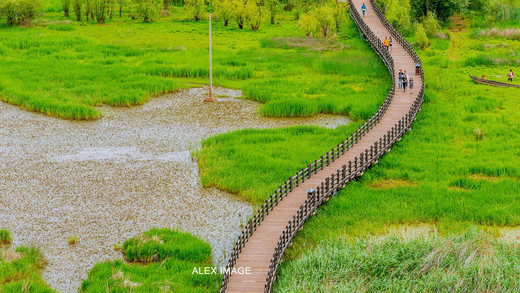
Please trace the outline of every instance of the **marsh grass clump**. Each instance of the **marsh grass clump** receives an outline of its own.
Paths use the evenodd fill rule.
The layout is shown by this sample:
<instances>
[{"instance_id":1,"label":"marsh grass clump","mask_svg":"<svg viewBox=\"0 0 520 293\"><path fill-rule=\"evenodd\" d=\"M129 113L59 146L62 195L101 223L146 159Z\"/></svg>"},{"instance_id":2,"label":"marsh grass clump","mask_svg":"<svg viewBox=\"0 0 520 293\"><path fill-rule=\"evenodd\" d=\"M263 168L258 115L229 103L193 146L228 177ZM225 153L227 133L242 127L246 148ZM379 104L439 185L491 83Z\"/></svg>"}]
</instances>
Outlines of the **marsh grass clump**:
<instances>
[{"instance_id":1,"label":"marsh grass clump","mask_svg":"<svg viewBox=\"0 0 520 293\"><path fill-rule=\"evenodd\" d=\"M10 244L12 240L9 231L4 229L1 229L0 232L0 245Z\"/></svg>"},{"instance_id":2,"label":"marsh grass clump","mask_svg":"<svg viewBox=\"0 0 520 293\"><path fill-rule=\"evenodd\" d=\"M211 247L206 243L190 234L166 229L153 229L124 242L122 250L126 260L131 262L114 261L97 264L91 271L87 280L82 283L81 292L129 291L138 292L215 292L220 288L221 274L200 275L193 272L195 268L213 267L211 259Z\"/></svg>"},{"instance_id":3,"label":"marsh grass clump","mask_svg":"<svg viewBox=\"0 0 520 293\"><path fill-rule=\"evenodd\" d=\"M75 29L72 25L66 24L52 23L47 26L48 29L58 31L72 31Z\"/></svg>"},{"instance_id":4,"label":"marsh grass clump","mask_svg":"<svg viewBox=\"0 0 520 293\"><path fill-rule=\"evenodd\" d=\"M473 133L476 141L479 141L483 139L483 134L479 128L477 127L476 127Z\"/></svg>"},{"instance_id":5,"label":"marsh grass clump","mask_svg":"<svg viewBox=\"0 0 520 293\"><path fill-rule=\"evenodd\" d=\"M68 244L70 245L74 245L77 244L78 240L78 237L76 235L73 235L69 236L68 240Z\"/></svg>"},{"instance_id":6,"label":"marsh grass clump","mask_svg":"<svg viewBox=\"0 0 520 293\"><path fill-rule=\"evenodd\" d=\"M459 236L441 237L437 236L413 238L408 240L391 235L382 237L370 237L349 241L334 239L322 242L313 250L304 254L300 259L284 263L275 284L276 292L348 292L361 290L371 292L446 292L451 291L478 292L519 291L520 281L517 277L520 272L520 247L513 243L507 243L492 239L487 233L473 229Z\"/></svg>"},{"instance_id":7,"label":"marsh grass clump","mask_svg":"<svg viewBox=\"0 0 520 293\"><path fill-rule=\"evenodd\" d=\"M147 262L164 260L166 258L175 258L181 260L203 261L209 259L211 254L211 248L201 240L189 234L175 231L171 231L167 229L152 229L134 238L132 238L124 242L122 250L126 260L134 262Z\"/></svg>"},{"instance_id":8,"label":"marsh grass clump","mask_svg":"<svg viewBox=\"0 0 520 293\"><path fill-rule=\"evenodd\" d=\"M40 274L46 263L45 259L38 248L22 246L13 250L4 248L0 249L0 292L35 292L50 293L55 291L49 288L42 278Z\"/></svg>"}]
</instances>

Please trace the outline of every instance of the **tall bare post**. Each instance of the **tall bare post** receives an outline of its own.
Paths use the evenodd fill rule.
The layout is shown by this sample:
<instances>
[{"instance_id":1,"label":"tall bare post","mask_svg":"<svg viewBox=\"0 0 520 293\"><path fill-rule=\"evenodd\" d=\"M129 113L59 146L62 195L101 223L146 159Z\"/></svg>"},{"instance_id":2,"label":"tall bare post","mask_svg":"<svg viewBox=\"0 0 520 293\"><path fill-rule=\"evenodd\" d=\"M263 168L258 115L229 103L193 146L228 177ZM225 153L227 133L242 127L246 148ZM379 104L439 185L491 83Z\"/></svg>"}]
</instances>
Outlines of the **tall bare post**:
<instances>
[{"instance_id":1,"label":"tall bare post","mask_svg":"<svg viewBox=\"0 0 520 293\"><path fill-rule=\"evenodd\" d=\"M212 40L211 35L212 37L211 22L211 12L209 15L209 93L208 97L205 98L205 101L212 102L216 101L216 99L213 95L212 90Z\"/></svg>"}]
</instances>

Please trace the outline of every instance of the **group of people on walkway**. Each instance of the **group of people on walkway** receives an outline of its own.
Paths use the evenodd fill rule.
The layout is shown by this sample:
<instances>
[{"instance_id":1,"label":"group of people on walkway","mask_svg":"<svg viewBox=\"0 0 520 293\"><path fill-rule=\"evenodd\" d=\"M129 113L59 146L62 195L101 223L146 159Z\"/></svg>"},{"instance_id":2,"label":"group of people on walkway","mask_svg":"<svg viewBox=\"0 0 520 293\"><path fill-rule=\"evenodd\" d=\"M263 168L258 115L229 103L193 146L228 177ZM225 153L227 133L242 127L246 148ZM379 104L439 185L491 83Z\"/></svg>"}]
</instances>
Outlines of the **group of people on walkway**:
<instances>
[{"instance_id":1,"label":"group of people on walkway","mask_svg":"<svg viewBox=\"0 0 520 293\"><path fill-rule=\"evenodd\" d=\"M403 89L403 92L405 92L408 87L412 95L413 93L414 85L414 81L413 77L409 77L406 70L399 69L398 78L398 87L399 89ZM389 37L385 37L385 39L383 43L387 51L392 52L393 41L392 37L388 38ZM365 17L367 9L367 7L364 2L361 7L361 11L363 15L363 17Z\"/></svg>"},{"instance_id":2,"label":"group of people on walkway","mask_svg":"<svg viewBox=\"0 0 520 293\"><path fill-rule=\"evenodd\" d=\"M399 89L403 89L403 92L406 92L407 86L410 90L411 94L413 94L414 85L414 81L413 77L409 77L406 70L403 71L402 69L399 69L398 78L398 87Z\"/></svg>"}]
</instances>

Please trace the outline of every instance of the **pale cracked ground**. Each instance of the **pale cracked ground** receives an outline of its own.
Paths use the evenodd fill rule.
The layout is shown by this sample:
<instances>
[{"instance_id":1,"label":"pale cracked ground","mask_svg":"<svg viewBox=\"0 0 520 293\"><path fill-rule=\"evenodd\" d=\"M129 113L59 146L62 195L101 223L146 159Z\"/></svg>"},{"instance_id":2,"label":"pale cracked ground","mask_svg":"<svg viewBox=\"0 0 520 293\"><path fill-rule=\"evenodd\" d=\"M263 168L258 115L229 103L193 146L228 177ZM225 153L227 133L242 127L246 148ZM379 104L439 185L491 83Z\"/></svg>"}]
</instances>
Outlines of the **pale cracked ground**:
<instances>
[{"instance_id":1,"label":"pale cracked ground","mask_svg":"<svg viewBox=\"0 0 520 293\"><path fill-rule=\"evenodd\" d=\"M114 108L104 107L105 117L95 122L78 122L63 120L25 111L0 102L0 227L11 231L15 246L33 244L39 246L49 262L43 273L44 279L54 288L62 292L75 292L94 264L107 260L120 259L121 253L113 250L113 245L153 227L176 228L197 235L212 245L214 262L219 265L225 264L226 257L240 231L240 224L252 214L251 205L214 189L205 189L201 186L196 163L189 153L199 147L202 139L221 133L244 128L265 128L304 124L314 124L332 127L349 122L345 116L319 116L307 119L272 119L259 117L256 113L257 103L232 98L240 95L239 91L216 89L216 94L229 96L216 103L202 103L206 89L190 89L152 100L143 106L130 108ZM67 241L70 235L76 235L80 241L74 246L68 246Z\"/></svg>"}]
</instances>

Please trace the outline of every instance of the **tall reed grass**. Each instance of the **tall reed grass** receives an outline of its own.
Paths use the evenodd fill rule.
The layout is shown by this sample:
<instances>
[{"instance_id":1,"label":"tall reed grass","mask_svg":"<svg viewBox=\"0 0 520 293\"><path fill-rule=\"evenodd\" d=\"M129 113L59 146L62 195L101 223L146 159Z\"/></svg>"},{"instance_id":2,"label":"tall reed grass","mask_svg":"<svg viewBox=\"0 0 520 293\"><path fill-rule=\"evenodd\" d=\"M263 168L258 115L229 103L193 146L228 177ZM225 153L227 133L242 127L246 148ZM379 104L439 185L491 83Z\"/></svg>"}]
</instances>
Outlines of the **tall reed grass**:
<instances>
[{"instance_id":1,"label":"tall reed grass","mask_svg":"<svg viewBox=\"0 0 520 293\"><path fill-rule=\"evenodd\" d=\"M520 248L517 244L507 243L495 240L483 232L471 230L460 236L443 237L433 236L425 238L421 237L405 239L394 236L361 238L352 242L338 239L322 241L315 250L306 253L296 260L283 263L275 285L275 292L450 292L515 292L520 290L520 280L517 276L520 272Z\"/></svg>"}]
</instances>

